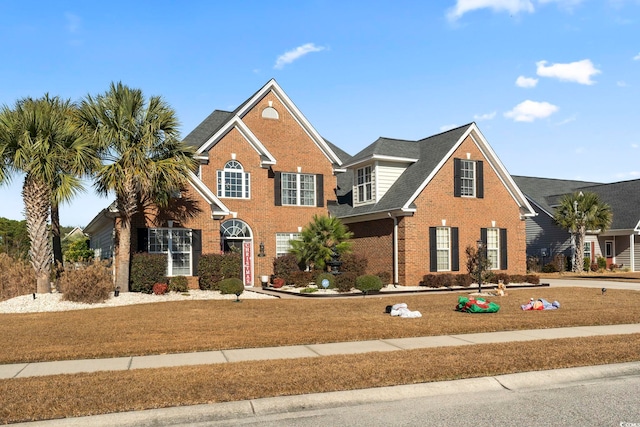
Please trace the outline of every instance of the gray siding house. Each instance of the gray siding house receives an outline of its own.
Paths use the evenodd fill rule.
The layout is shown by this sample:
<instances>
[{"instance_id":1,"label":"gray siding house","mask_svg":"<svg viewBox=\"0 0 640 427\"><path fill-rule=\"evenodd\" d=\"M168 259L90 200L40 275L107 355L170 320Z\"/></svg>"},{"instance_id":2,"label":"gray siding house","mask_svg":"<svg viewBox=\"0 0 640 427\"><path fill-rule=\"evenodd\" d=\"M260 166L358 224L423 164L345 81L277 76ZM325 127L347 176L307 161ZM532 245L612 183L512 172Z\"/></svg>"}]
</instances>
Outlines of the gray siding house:
<instances>
[{"instance_id":1,"label":"gray siding house","mask_svg":"<svg viewBox=\"0 0 640 427\"><path fill-rule=\"evenodd\" d=\"M613 213L613 219L610 228L603 232L589 232L585 240L585 256L589 256L593 262L599 257L604 257L609 265L614 264L630 271L640 271L640 180L624 181L606 184L593 182L518 176L512 177L531 204L538 216L526 218L527 257L538 257L542 265L551 261L555 255L560 254L571 257L572 250L569 233L556 225L553 219L554 210L563 195L579 191L597 193L602 201L610 205Z\"/></svg>"}]
</instances>

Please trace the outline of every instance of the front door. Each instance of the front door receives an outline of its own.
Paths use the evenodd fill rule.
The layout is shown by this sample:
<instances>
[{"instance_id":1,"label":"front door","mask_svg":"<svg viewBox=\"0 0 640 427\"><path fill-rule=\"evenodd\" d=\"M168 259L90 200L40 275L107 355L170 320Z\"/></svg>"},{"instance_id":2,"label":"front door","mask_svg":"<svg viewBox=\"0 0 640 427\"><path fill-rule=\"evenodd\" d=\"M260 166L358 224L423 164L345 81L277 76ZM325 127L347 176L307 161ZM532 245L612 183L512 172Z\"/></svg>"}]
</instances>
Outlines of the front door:
<instances>
[{"instance_id":1,"label":"front door","mask_svg":"<svg viewBox=\"0 0 640 427\"><path fill-rule=\"evenodd\" d=\"M614 263L614 242L612 241L605 241L605 252L606 264L607 268L610 268L610 265Z\"/></svg>"},{"instance_id":2,"label":"front door","mask_svg":"<svg viewBox=\"0 0 640 427\"><path fill-rule=\"evenodd\" d=\"M251 229L244 221L237 219L231 219L222 223L220 228L222 247L222 252L233 252L240 253L242 258L242 279L245 286L253 286L253 242Z\"/></svg>"}]
</instances>

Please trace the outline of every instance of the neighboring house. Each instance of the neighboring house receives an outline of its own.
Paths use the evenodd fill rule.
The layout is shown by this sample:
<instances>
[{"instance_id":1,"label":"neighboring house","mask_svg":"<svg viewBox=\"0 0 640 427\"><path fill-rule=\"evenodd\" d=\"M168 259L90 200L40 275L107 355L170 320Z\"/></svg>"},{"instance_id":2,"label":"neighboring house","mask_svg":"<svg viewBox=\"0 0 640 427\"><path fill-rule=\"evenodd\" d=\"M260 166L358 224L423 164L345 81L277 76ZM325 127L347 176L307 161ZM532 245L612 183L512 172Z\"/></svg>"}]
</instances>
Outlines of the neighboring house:
<instances>
[{"instance_id":1,"label":"neighboring house","mask_svg":"<svg viewBox=\"0 0 640 427\"><path fill-rule=\"evenodd\" d=\"M613 215L611 226L606 231L592 230L587 231L585 246L585 257L589 257L594 263L598 257L606 258L607 266L613 264L620 265L633 271L640 271L640 240L637 236L640 232L640 180L625 181L607 184L591 182L517 176L513 176L515 181L534 207L538 215L527 219L527 256L538 258L543 265L551 261L556 254L562 254L571 258L572 250L569 232L557 226L553 220L554 211L563 196L577 191L597 193L602 201L610 205Z\"/></svg>"},{"instance_id":2,"label":"neighboring house","mask_svg":"<svg viewBox=\"0 0 640 427\"><path fill-rule=\"evenodd\" d=\"M71 239L75 239L81 237L85 237L86 235L84 232L83 228L79 227L76 226L63 237L62 240L63 241Z\"/></svg>"},{"instance_id":3,"label":"neighboring house","mask_svg":"<svg viewBox=\"0 0 640 427\"><path fill-rule=\"evenodd\" d=\"M275 81L271 80L234 111L214 111L184 139L196 149L200 166L198 172L190 176L190 184L178 200L185 206L196 207L189 215L172 216L164 214L137 218L134 225L132 249L167 254L167 275L197 276L198 259L201 254L238 250L243 256L243 280L246 286L260 286L260 276L273 273L273 259L289 252L290 240L299 238L301 230L317 214L338 216L354 233L354 251L368 258L370 272L386 271L392 274L394 284L418 285L426 273L467 273L465 250L481 239L486 243L493 270L514 274L526 272L525 218L536 214L474 123L418 141L407 141L382 138L352 157L321 137ZM92 236L92 248L102 248L103 257L113 246L114 211L110 208L101 212L84 230Z\"/></svg>"}]
</instances>

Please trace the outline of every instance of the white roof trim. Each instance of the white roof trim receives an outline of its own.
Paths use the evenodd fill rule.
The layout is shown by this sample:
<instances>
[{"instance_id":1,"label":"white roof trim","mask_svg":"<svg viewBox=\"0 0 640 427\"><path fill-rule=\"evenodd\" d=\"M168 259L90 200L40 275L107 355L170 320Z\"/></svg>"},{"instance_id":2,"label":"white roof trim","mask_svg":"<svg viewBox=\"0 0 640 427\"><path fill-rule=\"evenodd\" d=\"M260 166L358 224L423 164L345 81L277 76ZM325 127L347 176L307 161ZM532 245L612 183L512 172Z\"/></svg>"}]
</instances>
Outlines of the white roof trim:
<instances>
[{"instance_id":1,"label":"white roof trim","mask_svg":"<svg viewBox=\"0 0 640 427\"><path fill-rule=\"evenodd\" d=\"M212 206L216 206L220 209L216 210L212 210L212 214L219 215L227 215L231 212L229 210L221 201L193 172L189 172L188 178L190 183L195 190Z\"/></svg>"},{"instance_id":2,"label":"white roof trim","mask_svg":"<svg viewBox=\"0 0 640 427\"><path fill-rule=\"evenodd\" d=\"M235 116L225 124L225 125L197 149L196 156L211 149L220 139L234 128L236 128L243 137L258 154L266 156L269 160L263 163L275 164L276 160L247 126L238 116Z\"/></svg>"},{"instance_id":3,"label":"white roof trim","mask_svg":"<svg viewBox=\"0 0 640 427\"><path fill-rule=\"evenodd\" d=\"M273 78L266 84L260 89L251 99L247 101L237 113L237 116L242 117L262 99L268 92L272 90L285 107L304 130L330 161L341 166L342 162L325 141L286 94Z\"/></svg>"},{"instance_id":4,"label":"white roof trim","mask_svg":"<svg viewBox=\"0 0 640 427\"><path fill-rule=\"evenodd\" d=\"M403 207L403 209L407 209L415 200L437 173L444 165L467 137L470 136L489 164L494 170L505 187L521 209L526 211L520 215L527 217L531 217L537 215L526 198L517 186L508 172L479 130L476 124L472 123L447 154L443 158L429 175L422 183Z\"/></svg>"},{"instance_id":5,"label":"white roof trim","mask_svg":"<svg viewBox=\"0 0 640 427\"><path fill-rule=\"evenodd\" d=\"M384 161L400 163L415 163L420 159L413 158L399 157L384 155L373 154L373 155L360 160L343 165L343 167L347 168L356 166L365 163L377 161Z\"/></svg>"}]
</instances>

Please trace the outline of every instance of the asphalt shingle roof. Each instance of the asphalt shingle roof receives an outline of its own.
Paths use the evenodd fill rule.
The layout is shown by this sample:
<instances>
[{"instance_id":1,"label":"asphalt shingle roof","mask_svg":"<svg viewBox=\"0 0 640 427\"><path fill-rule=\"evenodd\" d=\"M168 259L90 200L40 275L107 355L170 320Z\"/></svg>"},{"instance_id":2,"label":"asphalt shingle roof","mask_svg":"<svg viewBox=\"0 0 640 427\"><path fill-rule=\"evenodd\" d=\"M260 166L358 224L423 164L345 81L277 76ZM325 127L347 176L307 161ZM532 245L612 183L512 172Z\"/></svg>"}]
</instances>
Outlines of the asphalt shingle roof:
<instances>
[{"instance_id":1,"label":"asphalt shingle roof","mask_svg":"<svg viewBox=\"0 0 640 427\"><path fill-rule=\"evenodd\" d=\"M233 117L234 113L220 110L215 110L182 140L187 144L191 146L198 147L206 141L212 136L226 123Z\"/></svg>"}]
</instances>

